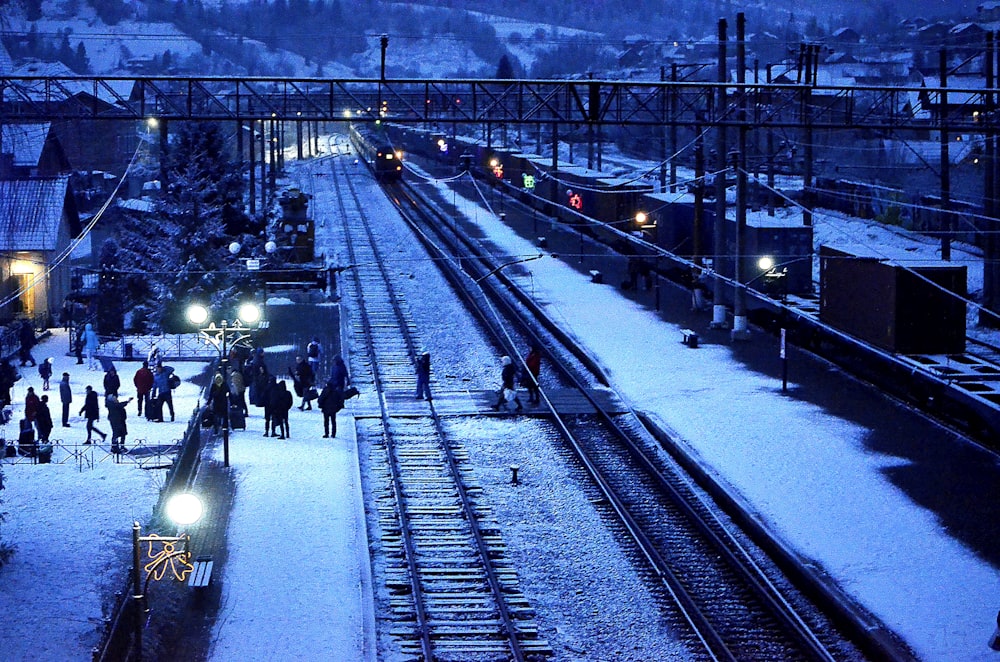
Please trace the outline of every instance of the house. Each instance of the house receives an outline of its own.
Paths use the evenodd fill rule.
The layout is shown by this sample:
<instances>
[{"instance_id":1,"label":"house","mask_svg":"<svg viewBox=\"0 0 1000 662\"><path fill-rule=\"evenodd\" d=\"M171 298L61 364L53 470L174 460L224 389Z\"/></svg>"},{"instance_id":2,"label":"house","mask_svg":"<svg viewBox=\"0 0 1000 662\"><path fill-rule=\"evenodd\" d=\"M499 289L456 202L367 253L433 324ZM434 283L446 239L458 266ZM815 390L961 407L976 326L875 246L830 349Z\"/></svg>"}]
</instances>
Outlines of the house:
<instances>
[{"instance_id":1,"label":"house","mask_svg":"<svg viewBox=\"0 0 1000 662\"><path fill-rule=\"evenodd\" d=\"M106 113L114 116L120 103L126 103L134 88L134 82L127 79L112 81L98 88L76 79L75 74L60 63L29 62L17 68L11 75L17 77L46 77L60 79L56 100L49 99L50 92L40 78L35 86L27 85L22 88L23 97L12 102L27 105L40 102L50 104L53 114L60 114L64 109L72 118L52 123L52 133L59 141L72 168L86 171L97 170L111 172L120 176L139 144L138 132L143 128L143 123L132 120L88 119Z\"/></svg>"},{"instance_id":2,"label":"house","mask_svg":"<svg viewBox=\"0 0 1000 662\"><path fill-rule=\"evenodd\" d=\"M0 180L0 322L21 318L30 318L44 326L59 311L70 288L69 254L73 238L80 234L80 221L68 176L41 178Z\"/></svg>"},{"instance_id":3,"label":"house","mask_svg":"<svg viewBox=\"0 0 1000 662\"><path fill-rule=\"evenodd\" d=\"M49 177L64 174L71 168L60 142L54 137L50 122L23 124L3 124L0 128L0 179L20 179L32 177Z\"/></svg>"}]
</instances>

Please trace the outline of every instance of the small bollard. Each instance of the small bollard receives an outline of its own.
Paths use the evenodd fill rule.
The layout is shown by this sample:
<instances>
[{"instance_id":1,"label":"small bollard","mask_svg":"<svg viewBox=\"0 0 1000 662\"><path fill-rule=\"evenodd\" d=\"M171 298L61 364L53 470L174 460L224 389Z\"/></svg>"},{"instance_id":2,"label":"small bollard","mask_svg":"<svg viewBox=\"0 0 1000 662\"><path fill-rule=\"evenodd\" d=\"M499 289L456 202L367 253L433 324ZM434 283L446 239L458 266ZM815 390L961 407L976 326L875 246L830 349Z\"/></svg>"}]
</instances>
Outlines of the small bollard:
<instances>
[{"instance_id":1,"label":"small bollard","mask_svg":"<svg viewBox=\"0 0 1000 662\"><path fill-rule=\"evenodd\" d=\"M997 619L997 628L994 633L989 643L990 648L996 651L1000 651L1000 612L998 612Z\"/></svg>"},{"instance_id":2,"label":"small bollard","mask_svg":"<svg viewBox=\"0 0 1000 662\"><path fill-rule=\"evenodd\" d=\"M518 477L519 465L514 464L510 465L511 475L511 485L518 485L519 483Z\"/></svg>"}]
</instances>

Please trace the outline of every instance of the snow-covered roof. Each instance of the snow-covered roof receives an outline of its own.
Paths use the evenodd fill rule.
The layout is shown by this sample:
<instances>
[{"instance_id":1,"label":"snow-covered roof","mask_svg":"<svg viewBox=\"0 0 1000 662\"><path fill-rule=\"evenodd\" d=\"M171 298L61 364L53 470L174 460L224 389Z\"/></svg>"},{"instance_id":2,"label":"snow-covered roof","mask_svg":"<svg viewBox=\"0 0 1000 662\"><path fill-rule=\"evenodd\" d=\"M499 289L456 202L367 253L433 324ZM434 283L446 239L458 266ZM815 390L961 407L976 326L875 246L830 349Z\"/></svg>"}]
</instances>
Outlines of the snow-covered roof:
<instances>
[{"instance_id":1,"label":"snow-covered roof","mask_svg":"<svg viewBox=\"0 0 1000 662\"><path fill-rule=\"evenodd\" d=\"M3 153L12 153L14 157L14 166L19 167L37 167L40 161L50 129L50 123L15 124L3 124L0 128L0 141Z\"/></svg>"},{"instance_id":2,"label":"snow-covered roof","mask_svg":"<svg viewBox=\"0 0 1000 662\"><path fill-rule=\"evenodd\" d=\"M0 251L28 250L49 251L57 249L59 230L68 196L69 176L18 180L0 180Z\"/></svg>"}]
</instances>

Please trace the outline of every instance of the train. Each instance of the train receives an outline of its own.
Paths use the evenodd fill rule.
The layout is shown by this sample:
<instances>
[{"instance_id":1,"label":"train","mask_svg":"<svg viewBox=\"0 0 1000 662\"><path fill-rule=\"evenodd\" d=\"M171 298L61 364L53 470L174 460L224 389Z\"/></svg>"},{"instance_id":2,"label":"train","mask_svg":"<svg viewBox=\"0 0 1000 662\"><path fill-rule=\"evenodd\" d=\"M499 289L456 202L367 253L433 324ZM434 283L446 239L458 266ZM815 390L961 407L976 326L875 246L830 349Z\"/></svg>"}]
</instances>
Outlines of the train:
<instances>
[{"instance_id":1,"label":"train","mask_svg":"<svg viewBox=\"0 0 1000 662\"><path fill-rule=\"evenodd\" d=\"M403 168L403 151L394 148L386 133L380 126L352 123L349 127L349 134L351 142L357 152L366 162L378 181L385 182L396 182L402 180Z\"/></svg>"},{"instance_id":2,"label":"train","mask_svg":"<svg viewBox=\"0 0 1000 662\"><path fill-rule=\"evenodd\" d=\"M952 354L963 351L966 326L964 307L967 275L965 267L943 262L923 262L907 270L892 260L866 253L857 246L814 247L813 225L805 223L800 208L777 199L768 207L766 190L751 191L745 231L737 248L737 225L731 204L720 232L721 251L715 244L717 219L713 185L708 184L699 198L693 185L660 192L646 178L611 174L564 162L553 164L551 156L541 156L427 129L389 123L383 128L393 144L405 146L408 153L460 171L468 170L476 179L498 188L539 213L598 240L630 258L630 273L653 274L681 282L700 272L691 265L706 265L735 282L736 254L740 255L740 281L762 295L748 302L751 316L782 315L769 301L794 299L802 308L811 307L821 322L892 353ZM823 186L836 187L836 183L823 182ZM934 300L933 307L919 304ZM710 264L717 253L719 264ZM798 190L788 197L804 195ZM724 296L732 297L731 286Z\"/></svg>"}]
</instances>

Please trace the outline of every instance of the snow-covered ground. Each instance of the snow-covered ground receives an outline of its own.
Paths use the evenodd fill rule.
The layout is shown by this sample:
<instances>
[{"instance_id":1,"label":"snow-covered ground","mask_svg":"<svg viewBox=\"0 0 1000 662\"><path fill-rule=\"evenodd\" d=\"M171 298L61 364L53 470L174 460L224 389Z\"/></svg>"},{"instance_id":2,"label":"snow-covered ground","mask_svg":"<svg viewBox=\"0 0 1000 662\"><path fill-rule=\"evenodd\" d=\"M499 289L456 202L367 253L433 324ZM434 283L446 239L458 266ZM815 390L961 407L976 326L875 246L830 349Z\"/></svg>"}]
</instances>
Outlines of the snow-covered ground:
<instances>
[{"instance_id":1,"label":"snow-covered ground","mask_svg":"<svg viewBox=\"0 0 1000 662\"><path fill-rule=\"evenodd\" d=\"M886 477L907 460L866 444L873 429L805 400L783 396L776 378L748 370L725 344L705 344L694 352L678 342L679 330L607 285L597 285L556 257L525 263L536 298L598 357L623 399L660 421L748 502L786 542L813 560L908 643L923 660L995 660L997 654L986 646L995 625L1000 573L948 532L939 520ZM358 481L366 459L354 457L349 407L341 416L342 440L322 440L316 413L292 411L294 471L267 461L258 417L234 437L233 469L239 485L228 534L231 556L223 573L224 607L215 636L215 659L249 659L248 644L268 645L267 657L286 660L293 649L312 651L305 659L356 659L371 656L369 615L358 612L367 604L365 576L367 553L358 518ZM162 473L106 461L92 464L5 465L4 508L10 515L2 537L19 548L10 565L0 570L0 613L30 615L6 619L0 635L4 660L86 660L101 628L102 599L122 587L128 564L131 520L146 521L162 482ZM484 484L484 498L496 506L503 535L519 564L523 589L537 608L542 626L551 628L563 659L683 659L683 649L657 628L654 609L601 607L574 593L557 594L577 578L558 574L587 567L603 605L626 605L618 589L635 581L635 568L620 552L610 549L592 505L545 435L531 433L512 444L512 421L467 426L471 458ZM436 360L435 388L491 388L496 364L495 352L466 328L462 319L432 314L434 305L414 306L417 325ZM488 240L509 255L535 255L538 248L476 205L457 199L462 213L481 227ZM146 423L129 411L130 439L176 439L198 399L198 388L186 381L176 393L178 423ZM77 410L85 383L99 386L102 373L88 372L65 355L66 339L60 331L36 349L36 358L54 357L56 375L67 369L73 376ZM261 554L285 554L306 549L317 566L295 576L280 571ZM403 248L414 244L396 235L398 269L413 274L413 303L432 264L415 264ZM75 415L69 431L58 427L58 407L55 437L83 440L83 421ZM28 367L13 396L21 404L27 385L41 389L36 371ZM561 538L552 537L546 521L586 522ZM268 613L281 612L280 621L261 621L256 595L268 595ZM510 487L506 468L511 461L521 464L522 486ZM299 505L289 522L268 519L287 508L289 498ZM181 375L190 379L204 364L174 362ZM135 364L119 364L127 396ZM446 370L458 354L469 368L465 375ZM305 595L287 588L312 582L323 589ZM621 343L622 328L643 343ZM997 462L996 455L982 453L984 463ZM641 586L634 593L636 604L643 605ZM547 553L541 543L558 541Z\"/></svg>"}]
</instances>

